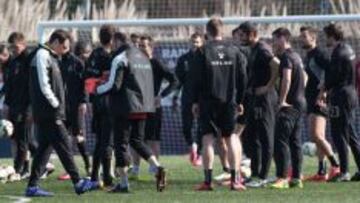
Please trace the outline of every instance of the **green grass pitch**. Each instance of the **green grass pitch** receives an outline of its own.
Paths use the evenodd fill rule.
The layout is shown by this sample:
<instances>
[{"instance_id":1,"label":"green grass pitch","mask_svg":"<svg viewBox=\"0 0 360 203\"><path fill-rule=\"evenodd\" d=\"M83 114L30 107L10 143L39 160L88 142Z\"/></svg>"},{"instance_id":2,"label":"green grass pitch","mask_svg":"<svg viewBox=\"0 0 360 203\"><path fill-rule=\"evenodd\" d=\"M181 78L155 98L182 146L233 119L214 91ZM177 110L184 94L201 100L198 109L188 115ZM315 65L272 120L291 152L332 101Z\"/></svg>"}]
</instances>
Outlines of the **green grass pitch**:
<instances>
[{"instance_id":1,"label":"green grass pitch","mask_svg":"<svg viewBox=\"0 0 360 203\"><path fill-rule=\"evenodd\" d=\"M360 202L360 183L305 183L304 189L292 189L280 191L266 188L262 189L249 189L243 192L231 192L228 188L220 187L216 187L214 192L195 192L192 187L202 181L203 174L201 169L197 169L190 166L187 157L183 156L165 156L160 159L168 172L168 186L164 192L160 193L156 192L154 181L150 179L149 175L146 179L148 165L142 161L142 180L138 181L130 181L132 194L109 194L104 191L97 191L78 196L74 193L70 181L60 182L55 178L64 171L57 160L55 163L57 167L56 172L49 178L41 182L42 187L55 193L55 197L51 198L33 198L30 202L43 203L67 203L74 202L83 203L87 202L91 203L98 202L102 203L115 202L122 202L127 203L134 202L138 203L147 202L152 202L156 203L161 202L181 203L206 202L224 202L228 203L233 202L249 202L284 203L307 202L314 203L321 202L325 203L332 202L338 202L342 203L349 202ZM26 182L17 182L19 183L0 184L0 202L28 202L30 199L21 199L17 197L23 197L24 190L26 186ZM304 174L310 174L316 171L317 165L316 159L307 157L304 161ZM218 161L217 160L215 167L214 176L222 171ZM80 169L82 169L82 163L79 158L76 159ZM0 163L11 163L11 161L2 159ZM270 175L274 174L273 167ZM356 168L351 168L353 173Z\"/></svg>"}]
</instances>

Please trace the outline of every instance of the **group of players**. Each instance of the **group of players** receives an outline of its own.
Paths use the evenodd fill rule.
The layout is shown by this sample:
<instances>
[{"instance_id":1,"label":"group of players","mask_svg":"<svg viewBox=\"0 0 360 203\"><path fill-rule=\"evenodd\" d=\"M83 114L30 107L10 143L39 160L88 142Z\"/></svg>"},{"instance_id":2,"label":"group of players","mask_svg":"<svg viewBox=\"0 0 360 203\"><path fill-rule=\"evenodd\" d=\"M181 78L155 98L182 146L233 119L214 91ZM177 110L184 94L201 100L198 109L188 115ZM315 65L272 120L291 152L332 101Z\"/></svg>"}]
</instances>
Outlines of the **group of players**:
<instances>
[{"instance_id":1,"label":"group of players","mask_svg":"<svg viewBox=\"0 0 360 203\"><path fill-rule=\"evenodd\" d=\"M23 34L15 32L8 39L11 56L4 45L0 45L0 62L3 68L5 85L3 91L7 111L3 115L15 125L14 140L16 144L16 154L14 162L15 171L25 177L29 172L28 149L32 152L33 160L25 196L53 196L51 192L41 189L38 184L40 178L53 170L46 167L53 149L57 153L67 173L63 178L70 178L78 195L104 186L109 187L111 192L129 192L129 173L135 177L139 175L140 156L150 164L149 171L155 175L157 191L162 191L166 185L166 172L159 162L161 118L161 98L181 89L183 133L190 150L190 159L194 166L204 165L204 182L194 188L199 191L213 191L214 143L220 143L220 157L224 173L215 178L222 185L229 186L231 190L240 191L250 188L267 187L282 189L293 187L302 188L304 179L315 181L360 181L360 172L350 177L348 158L348 146L350 146L356 163L360 171L360 145L358 136L354 130L353 115L357 100L355 88L353 62L355 55L350 46L344 42L343 32L338 25L330 24L323 29L331 56L327 57L325 52L317 46L317 30L312 27L301 27L299 39L307 53L304 65L299 54L292 49L291 42L293 38L287 28L278 28L272 34L272 47L259 36L256 25L246 21L233 30L231 40L224 38L224 26L221 18L213 17L206 23L206 36L196 33L191 36L192 48L179 58L174 75L153 56L154 40L146 35L140 37L132 35L129 41L125 35L109 25L103 25L99 31L100 46L92 51L90 43L78 42L71 53L72 38L66 31L57 30L52 33L48 42L29 52ZM302 142L300 122L304 113L308 113L311 137L318 147L319 171L313 176L304 178L302 174ZM92 128L97 137L91 166L84 144L84 118L89 100L92 104ZM91 179L81 178L73 158L69 134L73 135L84 161L87 174ZM242 178L240 169L243 152L251 159L251 178ZM339 163L325 135L326 119L330 118L332 139L339 155ZM37 143L33 145L26 129L30 123L34 123ZM267 178L273 156L276 167L276 181ZM120 182L114 185L111 168L113 150L115 155L115 172ZM201 126L196 136L191 136L192 122L196 118ZM165 89L160 87L164 80L169 81ZM331 166L328 173L325 158L329 160ZM176 93L173 98L175 107L178 99ZM100 165L102 166L102 181L99 177Z\"/></svg>"}]
</instances>

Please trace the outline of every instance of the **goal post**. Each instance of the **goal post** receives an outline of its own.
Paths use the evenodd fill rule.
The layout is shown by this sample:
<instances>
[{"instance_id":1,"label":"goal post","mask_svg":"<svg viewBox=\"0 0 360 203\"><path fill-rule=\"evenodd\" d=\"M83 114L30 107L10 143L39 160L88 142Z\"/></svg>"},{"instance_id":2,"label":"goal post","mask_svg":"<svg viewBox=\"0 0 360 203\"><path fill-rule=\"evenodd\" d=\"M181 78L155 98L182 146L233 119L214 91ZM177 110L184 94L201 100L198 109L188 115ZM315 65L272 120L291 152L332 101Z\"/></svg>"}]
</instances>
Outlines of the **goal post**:
<instances>
[{"instance_id":1,"label":"goal post","mask_svg":"<svg viewBox=\"0 0 360 203\"><path fill-rule=\"evenodd\" d=\"M37 30L38 38L39 42L43 43L46 39L43 32L47 29L63 28L67 28L88 29L96 27L100 27L101 25L108 24L121 27L126 26L136 27L165 26L201 26L205 25L209 18L161 18L157 19L125 19L103 20L85 20L63 21L40 21L37 26ZM244 17L222 17L224 24L229 25L237 25L245 21L249 21L260 24L281 24L304 23L308 24L334 22L360 22L360 14L343 14L339 15L307 15L285 16L270 16L262 17L264 16Z\"/></svg>"}]
</instances>

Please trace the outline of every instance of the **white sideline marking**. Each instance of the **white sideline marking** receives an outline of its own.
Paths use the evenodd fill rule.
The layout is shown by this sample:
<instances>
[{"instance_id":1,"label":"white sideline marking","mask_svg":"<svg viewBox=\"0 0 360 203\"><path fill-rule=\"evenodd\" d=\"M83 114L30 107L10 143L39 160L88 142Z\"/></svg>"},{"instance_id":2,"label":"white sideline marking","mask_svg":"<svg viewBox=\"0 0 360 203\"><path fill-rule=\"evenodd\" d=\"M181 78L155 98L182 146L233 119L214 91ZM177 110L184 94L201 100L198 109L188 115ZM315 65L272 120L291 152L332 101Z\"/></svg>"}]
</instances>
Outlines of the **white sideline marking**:
<instances>
[{"instance_id":1,"label":"white sideline marking","mask_svg":"<svg viewBox=\"0 0 360 203\"><path fill-rule=\"evenodd\" d=\"M29 198L18 196L2 195L0 195L0 197L3 197L8 199L13 200L13 203L24 203L31 202L31 199Z\"/></svg>"}]
</instances>

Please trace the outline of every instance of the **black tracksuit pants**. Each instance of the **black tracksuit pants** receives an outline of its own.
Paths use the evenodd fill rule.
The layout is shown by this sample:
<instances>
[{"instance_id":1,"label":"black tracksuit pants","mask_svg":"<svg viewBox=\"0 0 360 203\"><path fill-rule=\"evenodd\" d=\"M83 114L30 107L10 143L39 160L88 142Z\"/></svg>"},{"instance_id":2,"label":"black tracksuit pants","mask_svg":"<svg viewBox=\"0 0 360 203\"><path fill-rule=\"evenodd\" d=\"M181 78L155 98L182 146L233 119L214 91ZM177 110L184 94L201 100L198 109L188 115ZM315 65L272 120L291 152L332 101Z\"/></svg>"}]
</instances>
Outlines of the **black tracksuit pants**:
<instances>
[{"instance_id":1,"label":"black tracksuit pants","mask_svg":"<svg viewBox=\"0 0 360 203\"><path fill-rule=\"evenodd\" d=\"M131 159L128 150L128 145L130 145L144 160L148 160L152 154L150 149L148 147L144 142L146 119L131 120L120 116L115 116L112 118L114 129L114 142L116 161L116 167L122 167L129 166Z\"/></svg>"},{"instance_id":2,"label":"black tracksuit pants","mask_svg":"<svg viewBox=\"0 0 360 203\"><path fill-rule=\"evenodd\" d=\"M330 94L330 111L331 133L335 146L338 152L340 163L340 169L342 173L346 173L349 171L348 150L348 146L350 146L352 152L357 166L360 172L360 139L358 135L355 130L354 121L354 112L358 102L356 93L354 87L349 86L338 89L333 89Z\"/></svg>"},{"instance_id":3,"label":"black tracksuit pants","mask_svg":"<svg viewBox=\"0 0 360 203\"><path fill-rule=\"evenodd\" d=\"M103 167L103 174L104 184L108 185L112 184L111 167L111 163L113 147L112 127L111 122L110 116L108 114L100 113L96 113L92 118L96 120L95 125L96 130L94 131L96 134L96 141L95 148L93 154L93 161L91 179L93 181L98 181L99 177L100 162Z\"/></svg>"},{"instance_id":4,"label":"black tracksuit pants","mask_svg":"<svg viewBox=\"0 0 360 203\"><path fill-rule=\"evenodd\" d=\"M16 153L14 161L14 168L16 172L21 174L22 173L24 169L29 170L24 168L24 165L26 161L27 157L27 152L29 149L31 153L33 156L35 152L37 147L34 140L31 138L29 128L27 127L26 118L27 117L26 113L11 113L10 111L10 121L13 123L14 127L14 131L13 138L16 145Z\"/></svg>"},{"instance_id":5,"label":"black tracksuit pants","mask_svg":"<svg viewBox=\"0 0 360 203\"><path fill-rule=\"evenodd\" d=\"M262 179L266 179L268 175L270 168L273 154L274 146L274 138L275 116L275 107L277 96L275 90L260 96L252 96L252 102L251 109L249 109L250 113L247 128L247 132L250 133L248 139L250 146L251 169L252 169L253 176L258 177Z\"/></svg>"},{"instance_id":6,"label":"black tracksuit pants","mask_svg":"<svg viewBox=\"0 0 360 203\"><path fill-rule=\"evenodd\" d=\"M292 107L282 107L277 114L276 118L275 135L275 141L274 156L276 168L276 176L279 178L286 178L289 166L290 160L291 158L291 164L293 172L293 178L298 179L301 177L302 163L303 156L302 153L302 143L300 127L301 115L301 111L298 110Z\"/></svg>"},{"instance_id":7,"label":"black tracksuit pants","mask_svg":"<svg viewBox=\"0 0 360 203\"><path fill-rule=\"evenodd\" d=\"M71 177L72 182L75 184L80 180L80 176L76 165L73 156L72 152L68 133L63 121L57 120L48 120L44 121L36 122L38 133L38 143L39 145L36 153L33 159L32 166L31 174L29 182L29 186L37 186L39 180L45 169L51 154L52 150L54 149L59 157L62 164L66 171Z\"/></svg>"},{"instance_id":8,"label":"black tracksuit pants","mask_svg":"<svg viewBox=\"0 0 360 203\"><path fill-rule=\"evenodd\" d=\"M89 170L90 164L90 162L88 153L86 149L86 143L84 142L78 142L77 137L78 136L81 129L81 127L79 121L78 106L80 105L71 105L71 106L70 110L65 114L67 115L66 126L70 134L76 139L76 143L78 148L78 150L84 161L86 171L88 168Z\"/></svg>"}]
</instances>

